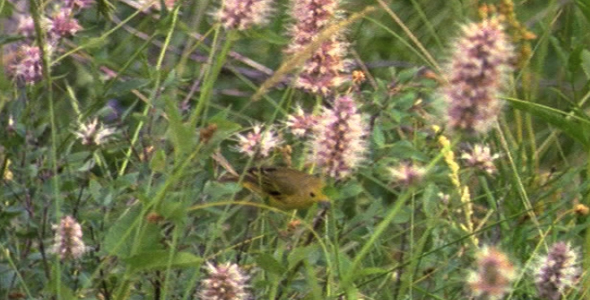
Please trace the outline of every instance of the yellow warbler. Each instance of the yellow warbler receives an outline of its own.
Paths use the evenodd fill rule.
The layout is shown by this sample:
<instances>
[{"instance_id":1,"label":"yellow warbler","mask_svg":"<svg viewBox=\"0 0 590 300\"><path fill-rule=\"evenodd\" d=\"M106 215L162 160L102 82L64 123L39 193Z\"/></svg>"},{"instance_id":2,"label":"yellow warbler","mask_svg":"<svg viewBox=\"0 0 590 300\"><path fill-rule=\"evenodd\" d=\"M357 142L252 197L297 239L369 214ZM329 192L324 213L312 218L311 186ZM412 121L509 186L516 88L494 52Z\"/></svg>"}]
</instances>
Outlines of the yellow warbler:
<instances>
[{"instance_id":1,"label":"yellow warbler","mask_svg":"<svg viewBox=\"0 0 590 300\"><path fill-rule=\"evenodd\" d=\"M329 206L329 199L324 195L323 190L325 183L319 178L301 171L293 169L281 167L264 167L249 169L243 180L242 185L264 197L268 198L269 204L274 207L285 210L300 209L308 208L315 203L319 203L322 205Z\"/></svg>"}]
</instances>

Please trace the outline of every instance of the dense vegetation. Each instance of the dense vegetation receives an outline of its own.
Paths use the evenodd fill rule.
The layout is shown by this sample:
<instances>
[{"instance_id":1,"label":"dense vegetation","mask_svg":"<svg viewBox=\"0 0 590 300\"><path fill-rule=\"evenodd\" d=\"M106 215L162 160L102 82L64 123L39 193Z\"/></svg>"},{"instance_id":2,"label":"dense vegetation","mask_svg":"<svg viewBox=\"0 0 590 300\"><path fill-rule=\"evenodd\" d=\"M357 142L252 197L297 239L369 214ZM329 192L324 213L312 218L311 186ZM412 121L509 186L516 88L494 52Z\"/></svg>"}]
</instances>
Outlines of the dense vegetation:
<instances>
[{"instance_id":1,"label":"dense vegetation","mask_svg":"<svg viewBox=\"0 0 590 300\"><path fill-rule=\"evenodd\" d=\"M9 299L590 299L588 246L590 118L586 112L590 93L590 4L585 0L477 1L340 1L334 0L116 1L99 0L29 1L0 1L4 71L0 80L0 192L0 298ZM290 168L316 175L318 180L296 173L277 173L274 168ZM299 210L286 210L275 201L298 201ZM305 208L320 195L331 201Z\"/></svg>"}]
</instances>

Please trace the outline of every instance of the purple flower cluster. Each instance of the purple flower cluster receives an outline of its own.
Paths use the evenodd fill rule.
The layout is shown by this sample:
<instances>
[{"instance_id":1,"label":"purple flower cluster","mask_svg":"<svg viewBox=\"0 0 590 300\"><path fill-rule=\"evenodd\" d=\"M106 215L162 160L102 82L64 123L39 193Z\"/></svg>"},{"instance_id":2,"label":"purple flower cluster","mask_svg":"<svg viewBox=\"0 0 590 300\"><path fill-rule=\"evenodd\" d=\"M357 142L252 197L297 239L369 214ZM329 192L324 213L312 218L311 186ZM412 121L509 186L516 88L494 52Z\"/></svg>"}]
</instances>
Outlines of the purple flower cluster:
<instances>
[{"instance_id":1,"label":"purple flower cluster","mask_svg":"<svg viewBox=\"0 0 590 300\"><path fill-rule=\"evenodd\" d=\"M255 125L250 132L243 134L237 134L238 144L237 150L245 154L250 157L268 157L274 149L280 145L282 141L280 137L275 132L271 126L265 129L260 125Z\"/></svg>"},{"instance_id":2,"label":"purple flower cluster","mask_svg":"<svg viewBox=\"0 0 590 300\"><path fill-rule=\"evenodd\" d=\"M199 299L206 300L240 300L247 299L248 295L246 290L248 277L242 273L238 265L231 263L220 264L216 266L208 262L206 266L208 273L208 277L202 281L199 293Z\"/></svg>"},{"instance_id":3,"label":"purple flower cluster","mask_svg":"<svg viewBox=\"0 0 590 300\"><path fill-rule=\"evenodd\" d=\"M323 172L336 179L342 179L350 175L353 171L363 159L366 148L365 136L367 135L367 129L355 102L351 95L342 95L335 98L332 108L325 108L316 126L312 141L313 153L313 159L316 164L323 168Z\"/></svg>"},{"instance_id":4,"label":"purple flower cluster","mask_svg":"<svg viewBox=\"0 0 590 300\"><path fill-rule=\"evenodd\" d=\"M474 295L479 296L486 296L490 299L498 299L510 291L511 283L516 277L516 271L513 265L505 254L499 250L493 247L483 247L481 251L477 253L477 271L472 272L468 279L468 283Z\"/></svg>"},{"instance_id":5,"label":"purple flower cluster","mask_svg":"<svg viewBox=\"0 0 590 300\"><path fill-rule=\"evenodd\" d=\"M62 260L71 259L77 259L81 257L87 249L82 239L83 234L80 225L76 220L70 216L66 216L61 221L59 225L54 225L53 227L56 231L53 245L51 249L52 253L59 255Z\"/></svg>"},{"instance_id":6,"label":"purple flower cluster","mask_svg":"<svg viewBox=\"0 0 590 300\"><path fill-rule=\"evenodd\" d=\"M58 40L64 37L70 37L75 35L78 31L82 29L78 22L74 17L73 11L71 8L63 7L52 14L51 20L50 24L48 28L48 35L51 43L57 43Z\"/></svg>"},{"instance_id":7,"label":"purple flower cluster","mask_svg":"<svg viewBox=\"0 0 590 300\"><path fill-rule=\"evenodd\" d=\"M16 32L27 38L18 48L16 58L8 68L8 72L14 77L28 84L32 84L42 79L43 72L41 52L39 46L34 44L35 28L33 18L29 15L18 15L17 20ZM89 6L93 2L89 0L72 0L66 1L60 6L55 7L53 12L50 17L42 16L40 22L41 29L46 36L46 44L43 46L48 55L51 56L62 38L71 37L81 30L82 28L75 17L75 13Z\"/></svg>"},{"instance_id":8,"label":"purple flower cluster","mask_svg":"<svg viewBox=\"0 0 590 300\"><path fill-rule=\"evenodd\" d=\"M493 161L501 156L498 154L492 154L489 146L481 144L474 144L470 149L465 151L461 153L461 158L464 159L467 166L483 171L492 176L497 170L493 162Z\"/></svg>"},{"instance_id":9,"label":"purple flower cluster","mask_svg":"<svg viewBox=\"0 0 590 300\"><path fill-rule=\"evenodd\" d=\"M318 121L316 117L310 114L305 113L301 107L302 106L297 106L294 114L289 115L286 124L287 127L295 136L302 137L311 132L312 132Z\"/></svg>"},{"instance_id":10,"label":"purple flower cluster","mask_svg":"<svg viewBox=\"0 0 590 300\"><path fill-rule=\"evenodd\" d=\"M509 43L499 18L491 18L478 23L468 24L462 27L462 36L457 40L448 69L448 84L441 89L447 104L448 125L451 129L464 131L470 133L483 133L487 131L502 109L502 102L498 99L498 95L506 79L513 54L513 49Z\"/></svg>"},{"instance_id":11,"label":"purple flower cluster","mask_svg":"<svg viewBox=\"0 0 590 300\"><path fill-rule=\"evenodd\" d=\"M230 30L232 29L241 31L249 29L254 26L267 24L269 15L272 11L272 0L224 0L222 7L213 14L214 18L220 22L225 29Z\"/></svg>"},{"instance_id":12,"label":"purple flower cluster","mask_svg":"<svg viewBox=\"0 0 590 300\"><path fill-rule=\"evenodd\" d=\"M295 82L296 87L315 94L327 95L330 94L347 80L348 62L345 58L348 44L344 42L341 32L321 42L319 49L308 59L302 68ZM318 37L319 33L337 20L339 0L293 0L290 12L294 22L290 29L291 43L286 50L286 54L296 54L306 47Z\"/></svg>"},{"instance_id":13,"label":"purple flower cluster","mask_svg":"<svg viewBox=\"0 0 590 300\"><path fill-rule=\"evenodd\" d=\"M18 51L17 57L18 63L13 65L11 71L14 76L21 79L27 83L33 83L41 80L42 76L41 49L40 51L39 47L23 44Z\"/></svg>"},{"instance_id":14,"label":"purple flower cluster","mask_svg":"<svg viewBox=\"0 0 590 300\"><path fill-rule=\"evenodd\" d=\"M574 286L577 281L580 274L580 270L577 264L577 254L567 243L561 242L557 242L551 246L547 255L540 258L535 273L535 282L540 299L557 300L561 299L567 288Z\"/></svg>"},{"instance_id":15,"label":"purple flower cluster","mask_svg":"<svg viewBox=\"0 0 590 300\"><path fill-rule=\"evenodd\" d=\"M289 115L285 124L288 131L298 138L310 138L311 157L310 162L316 165L328 176L338 180L350 176L363 159L367 147L366 143L367 127L352 95L348 94L336 97L331 108L325 107L320 115L305 113L302 108L298 106L293 114ZM261 125L255 125L251 131L244 134L237 134L238 145L236 150L252 157L264 158L269 156L272 150L284 142L271 126L267 126L265 131Z\"/></svg>"}]
</instances>

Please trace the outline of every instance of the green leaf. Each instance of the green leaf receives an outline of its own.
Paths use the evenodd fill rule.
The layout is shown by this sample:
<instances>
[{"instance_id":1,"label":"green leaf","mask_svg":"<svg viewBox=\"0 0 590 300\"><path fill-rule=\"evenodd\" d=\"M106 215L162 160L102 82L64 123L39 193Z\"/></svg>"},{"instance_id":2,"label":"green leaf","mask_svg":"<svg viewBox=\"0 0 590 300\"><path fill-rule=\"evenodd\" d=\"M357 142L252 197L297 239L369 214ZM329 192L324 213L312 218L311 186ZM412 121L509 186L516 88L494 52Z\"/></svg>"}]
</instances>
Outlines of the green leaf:
<instances>
[{"instance_id":1,"label":"green leaf","mask_svg":"<svg viewBox=\"0 0 590 300\"><path fill-rule=\"evenodd\" d=\"M115 8L115 6L107 0L97 0L96 3L97 9L101 16L106 19L110 19L111 15Z\"/></svg>"},{"instance_id":2,"label":"green leaf","mask_svg":"<svg viewBox=\"0 0 590 300\"><path fill-rule=\"evenodd\" d=\"M95 167L96 163L95 159L94 158L89 159L86 161L81 165L80 164L79 168L75 170L82 173L90 171L91 169Z\"/></svg>"},{"instance_id":3,"label":"green leaf","mask_svg":"<svg viewBox=\"0 0 590 300\"><path fill-rule=\"evenodd\" d=\"M339 189L331 185L327 185L323 190L324 194L330 199L333 200L337 199L341 199L339 191L340 191Z\"/></svg>"},{"instance_id":4,"label":"green leaf","mask_svg":"<svg viewBox=\"0 0 590 300\"><path fill-rule=\"evenodd\" d=\"M409 222L413 213L408 207L405 207L401 209L398 214L397 213L393 219L392 218L392 223L397 224L403 224Z\"/></svg>"},{"instance_id":5,"label":"green leaf","mask_svg":"<svg viewBox=\"0 0 590 300\"><path fill-rule=\"evenodd\" d=\"M24 36L16 35L8 35L0 37L0 45L8 44L12 43L25 39L25 37Z\"/></svg>"},{"instance_id":6,"label":"green leaf","mask_svg":"<svg viewBox=\"0 0 590 300\"><path fill-rule=\"evenodd\" d=\"M168 73L165 79L162 84L162 87L165 88L169 88L174 87L178 85L178 80L176 72L176 69L174 69Z\"/></svg>"},{"instance_id":7,"label":"green leaf","mask_svg":"<svg viewBox=\"0 0 590 300\"><path fill-rule=\"evenodd\" d=\"M0 11L0 17L3 17L7 19L10 18L14 17L13 14L15 8L14 7L15 5L19 5L20 7L20 3L14 3L7 1L5 1L3 6L0 6L0 8L3 8Z\"/></svg>"},{"instance_id":8,"label":"green leaf","mask_svg":"<svg viewBox=\"0 0 590 300\"><path fill-rule=\"evenodd\" d=\"M338 270L339 270L341 274L346 274L350 272L350 269L352 265L352 262L349 257L345 254L341 252L337 257L333 256L331 260L334 261L338 262Z\"/></svg>"},{"instance_id":9,"label":"green leaf","mask_svg":"<svg viewBox=\"0 0 590 300\"><path fill-rule=\"evenodd\" d=\"M589 51L585 49L581 51L581 65L583 70L585 74L587 79L590 79L590 51Z\"/></svg>"},{"instance_id":10,"label":"green leaf","mask_svg":"<svg viewBox=\"0 0 590 300\"><path fill-rule=\"evenodd\" d=\"M236 132L241 129L240 125L234 122L228 121L228 115L229 107L228 110L221 111L208 120L207 123L209 125L215 124L217 128L210 140L207 143L203 149L203 154L207 156L212 154L218 147L221 142L226 140Z\"/></svg>"},{"instance_id":11,"label":"green leaf","mask_svg":"<svg viewBox=\"0 0 590 300\"><path fill-rule=\"evenodd\" d=\"M45 287L51 295L57 295L57 299L69 300L73 300L77 299L72 289L65 285L63 280L59 282L59 290L58 287L58 282L54 279L62 277L63 279L63 274L59 274L54 266L52 269L52 274L51 278ZM61 272L64 272L63 268Z\"/></svg>"},{"instance_id":12,"label":"green leaf","mask_svg":"<svg viewBox=\"0 0 590 300\"><path fill-rule=\"evenodd\" d=\"M389 155L391 158L395 158L395 161L401 161L407 159L420 159L421 154L410 141L402 140L393 144L392 144L389 150Z\"/></svg>"},{"instance_id":13,"label":"green leaf","mask_svg":"<svg viewBox=\"0 0 590 300\"><path fill-rule=\"evenodd\" d=\"M169 125L169 136L174 147L175 161L182 161L181 158L194 149L195 143L195 134L194 129L188 128L187 124L183 124L182 117L174 101L168 97L166 99L166 113L168 117Z\"/></svg>"},{"instance_id":14,"label":"green leaf","mask_svg":"<svg viewBox=\"0 0 590 300\"><path fill-rule=\"evenodd\" d=\"M131 272L139 272L153 270L158 270L167 269L169 265L172 268L200 267L204 260L203 258L194 255L194 254L186 252L181 252L175 253L173 257L170 257L171 254L169 250L159 250L155 251L149 251L136 254L124 260L129 266Z\"/></svg>"},{"instance_id":15,"label":"green leaf","mask_svg":"<svg viewBox=\"0 0 590 300\"><path fill-rule=\"evenodd\" d=\"M229 110L224 110L215 115L207 121L208 123L212 123L216 124L217 128L216 137L219 139L224 139L228 137L236 132L242 128L242 126L234 122L228 121L229 117L228 114Z\"/></svg>"},{"instance_id":16,"label":"green leaf","mask_svg":"<svg viewBox=\"0 0 590 300\"><path fill-rule=\"evenodd\" d=\"M299 262L303 260L307 260L311 264L316 263L320 256L321 251L318 245L313 244L306 247L300 247L296 248L289 254L288 258L289 268L296 266Z\"/></svg>"},{"instance_id":17,"label":"green leaf","mask_svg":"<svg viewBox=\"0 0 590 300\"><path fill-rule=\"evenodd\" d=\"M132 79L134 80L122 81L118 81L113 84L109 92L109 96L120 96L126 94L130 91L136 89L140 89L150 83L150 81L149 80L141 79Z\"/></svg>"},{"instance_id":18,"label":"green leaf","mask_svg":"<svg viewBox=\"0 0 590 300\"><path fill-rule=\"evenodd\" d=\"M186 204L178 201L171 200L169 201L161 201L156 207L156 211L167 219L176 223L182 223L186 218L188 212L187 209Z\"/></svg>"},{"instance_id":19,"label":"green leaf","mask_svg":"<svg viewBox=\"0 0 590 300\"><path fill-rule=\"evenodd\" d=\"M402 94L395 98L395 107L399 110L406 113L409 110L414 106L418 97L418 95L413 91L409 91L403 94ZM403 114L399 116L401 117L405 116Z\"/></svg>"},{"instance_id":20,"label":"green leaf","mask_svg":"<svg viewBox=\"0 0 590 300\"><path fill-rule=\"evenodd\" d=\"M579 70L582 65L582 60L581 55L582 57L582 51L584 50L583 45L580 45L580 46L572 50L568 58L568 63L567 68L570 73L574 74Z\"/></svg>"},{"instance_id":21,"label":"green leaf","mask_svg":"<svg viewBox=\"0 0 590 300\"><path fill-rule=\"evenodd\" d=\"M536 117L538 117L562 130L566 134L575 140L581 143L586 149L590 148L590 140L587 134L590 132L590 121L587 119L546 106L539 104L520 100L512 98L506 98L514 108L527 112Z\"/></svg>"},{"instance_id":22,"label":"green leaf","mask_svg":"<svg viewBox=\"0 0 590 300\"><path fill-rule=\"evenodd\" d=\"M376 148L383 148L385 144L385 137L383 132L381 128L381 126L374 126L373 131L372 135L371 133L371 138Z\"/></svg>"},{"instance_id":23,"label":"green leaf","mask_svg":"<svg viewBox=\"0 0 590 300\"><path fill-rule=\"evenodd\" d=\"M249 34L253 39L260 40L260 42L265 41L272 44L279 45L283 46L289 44L289 40L282 36L271 30L265 29L266 30L254 31L249 32Z\"/></svg>"},{"instance_id":24,"label":"green leaf","mask_svg":"<svg viewBox=\"0 0 590 300\"><path fill-rule=\"evenodd\" d=\"M255 260L258 266L264 270L271 273L278 275L283 275L286 271L286 270L283 265L272 256L271 254L264 253L259 255L255 256Z\"/></svg>"},{"instance_id":25,"label":"green leaf","mask_svg":"<svg viewBox=\"0 0 590 300\"><path fill-rule=\"evenodd\" d=\"M132 241L133 234L135 231L133 226L141 211L138 206L133 206L122 215L110 228L105 238L103 243L105 251L110 254L122 257L127 257L131 255Z\"/></svg>"},{"instance_id":26,"label":"green leaf","mask_svg":"<svg viewBox=\"0 0 590 300\"><path fill-rule=\"evenodd\" d=\"M82 151L78 152L75 152L70 154L63 159L67 160L65 161L71 164L84 162L85 161L89 158L92 153L88 151Z\"/></svg>"},{"instance_id":27,"label":"green leaf","mask_svg":"<svg viewBox=\"0 0 590 300\"><path fill-rule=\"evenodd\" d=\"M437 208L440 201L438 195L439 190L436 185L431 183L426 188L422 196L423 200L422 202L423 206L423 210L426 216L430 218L435 218L437 215Z\"/></svg>"},{"instance_id":28,"label":"green leaf","mask_svg":"<svg viewBox=\"0 0 590 300\"><path fill-rule=\"evenodd\" d=\"M102 188L103 188L100 183L96 180L95 179L91 179L89 183L89 191L92 196L97 203L101 203L102 195Z\"/></svg>"},{"instance_id":29,"label":"green leaf","mask_svg":"<svg viewBox=\"0 0 590 300\"><path fill-rule=\"evenodd\" d=\"M231 195L235 194L243 188L240 184L232 182L222 183L214 181L210 181L205 184L203 194L208 195L213 200L218 200Z\"/></svg>"},{"instance_id":30,"label":"green leaf","mask_svg":"<svg viewBox=\"0 0 590 300\"><path fill-rule=\"evenodd\" d=\"M163 172L165 171L166 163L166 154L162 149L158 149L154 154L150 162L150 169L154 172Z\"/></svg>"},{"instance_id":31,"label":"green leaf","mask_svg":"<svg viewBox=\"0 0 590 300\"><path fill-rule=\"evenodd\" d=\"M401 70L397 75L396 78L401 82L409 82L415 78L416 74L419 69L415 67L414 68L410 68Z\"/></svg>"},{"instance_id":32,"label":"green leaf","mask_svg":"<svg viewBox=\"0 0 590 300\"><path fill-rule=\"evenodd\" d=\"M345 183L347 184L340 188L340 197L343 199L354 197L362 193L364 190L363 186L358 182L351 180L352 181Z\"/></svg>"},{"instance_id":33,"label":"green leaf","mask_svg":"<svg viewBox=\"0 0 590 300\"><path fill-rule=\"evenodd\" d=\"M590 22L590 5L587 0L577 0L576 3L578 8L582 13L585 18L586 18L587 22Z\"/></svg>"},{"instance_id":34,"label":"green leaf","mask_svg":"<svg viewBox=\"0 0 590 300\"><path fill-rule=\"evenodd\" d=\"M133 253L139 249L142 251L150 251L163 249L159 239L161 239L158 226L151 223L144 222L142 227L138 229L139 220L137 219L141 217L141 205L135 205L128 209L110 228L103 242L104 250L109 254L118 256L122 258L129 258Z\"/></svg>"},{"instance_id":35,"label":"green leaf","mask_svg":"<svg viewBox=\"0 0 590 300\"><path fill-rule=\"evenodd\" d=\"M104 47L104 45L108 43L109 39L105 38L97 37L81 37L82 43L81 41L81 46L85 49L102 49L99 47ZM97 60L100 60L100 57L97 57Z\"/></svg>"},{"instance_id":36,"label":"green leaf","mask_svg":"<svg viewBox=\"0 0 590 300\"><path fill-rule=\"evenodd\" d=\"M128 188L135 186L138 184L138 179L139 173L135 172L133 173L126 174L117 178L115 182L115 186L117 189Z\"/></svg>"},{"instance_id":37,"label":"green leaf","mask_svg":"<svg viewBox=\"0 0 590 300\"><path fill-rule=\"evenodd\" d=\"M293 249L293 250L288 256L288 262L289 268L291 268L298 264L300 261L306 259L309 249L308 247L300 247Z\"/></svg>"},{"instance_id":38,"label":"green leaf","mask_svg":"<svg viewBox=\"0 0 590 300\"><path fill-rule=\"evenodd\" d=\"M365 268L360 270L359 273L359 277L368 276L376 274L383 275L381 274L385 274L389 272L389 270L383 268L375 267L368 267L370 268Z\"/></svg>"}]
</instances>

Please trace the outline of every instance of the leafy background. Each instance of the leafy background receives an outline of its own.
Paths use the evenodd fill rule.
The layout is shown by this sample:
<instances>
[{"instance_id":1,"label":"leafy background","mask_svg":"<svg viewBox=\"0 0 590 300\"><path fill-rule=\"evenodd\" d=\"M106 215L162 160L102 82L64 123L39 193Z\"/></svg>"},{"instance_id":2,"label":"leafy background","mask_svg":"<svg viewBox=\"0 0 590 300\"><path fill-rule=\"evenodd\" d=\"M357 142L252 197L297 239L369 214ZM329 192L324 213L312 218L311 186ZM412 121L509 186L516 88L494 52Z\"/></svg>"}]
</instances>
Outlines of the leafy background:
<instances>
[{"instance_id":1,"label":"leafy background","mask_svg":"<svg viewBox=\"0 0 590 300\"><path fill-rule=\"evenodd\" d=\"M77 16L84 30L64 41L51 61L51 76L34 85L24 85L4 74L0 75L0 102L2 183L0 209L0 296L6 299L28 298L95 299L194 298L205 275L204 262L236 262L249 277L249 290L255 299L424 299L464 299L471 294L465 279L474 266L474 255L482 245L496 245L520 270L507 299L536 299L532 270L536 256L546 253L546 246L558 241L570 242L579 252L584 271L590 262L585 253L589 241L587 214L578 205L588 205L588 177L589 119L586 113L590 72L590 5L585 1L515 1L517 19L535 34L530 60L514 72L505 95L506 106L496 128L488 134L473 138L450 136L456 157L467 143L484 142L502 156L496 160L497 174L490 175L462 167L459 174L462 185L470 187L476 230L472 235L461 227L466 221L457 189L450 181L438 135L431 127L438 118L437 79L427 74L438 69L424 58L413 39L418 41L441 66L447 60L462 23L477 20L480 1L350 1L342 6L349 14L374 5L377 9L346 29L353 59L367 66L370 79L354 94L371 126L368 156L360 169L347 181L331 182L327 192L333 200L324 224L314 231L318 235L308 246L305 242L318 209L286 213L266 207L263 201L234 184L217 181L224 170L211 157L218 149L235 169L242 170L252 165L285 164L279 153L263 161L249 159L237 152L235 135L258 123L282 125L297 104L317 112L325 100L279 84L257 102L250 97L283 61L282 51L287 44L288 2L279 0L269 26L238 33L226 33L209 15L220 4L215 1L183 1L172 9L143 12L130 0L109 3L101 0ZM72 215L81 223L88 251L80 260L63 262L49 252L54 234L52 227L63 215ZM101 146L82 145L73 133L81 123L96 117L117 131L116 138ZM407 187L392 182L389 169L406 160L427 167L428 174L417 186ZM15 15L22 3L2 1L4 60L22 38L14 33ZM280 131L293 150L293 167L303 168L307 160L307 143ZM589 298L585 272L575 288L566 293L565 299ZM202 140L202 132L214 123L217 128L209 141ZM233 37L229 56L220 55L222 45ZM55 2L29 2L45 9ZM398 23L385 7L396 13ZM439 193L450 195L444 202Z\"/></svg>"}]
</instances>

